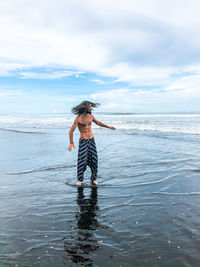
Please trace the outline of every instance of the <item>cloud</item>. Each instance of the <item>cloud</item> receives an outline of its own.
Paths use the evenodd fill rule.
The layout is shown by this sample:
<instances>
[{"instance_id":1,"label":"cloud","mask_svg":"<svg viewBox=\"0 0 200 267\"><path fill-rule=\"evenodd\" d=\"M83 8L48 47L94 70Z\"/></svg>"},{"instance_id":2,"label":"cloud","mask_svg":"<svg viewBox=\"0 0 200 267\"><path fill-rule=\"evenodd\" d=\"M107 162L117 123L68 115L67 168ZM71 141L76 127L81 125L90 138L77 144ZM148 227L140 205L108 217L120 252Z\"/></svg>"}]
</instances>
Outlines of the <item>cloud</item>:
<instances>
[{"instance_id":1,"label":"cloud","mask_svg":"<svg viewBox=\"0 0 200 267\"><path fill-rule=\"evenodd\" d=\"M1 99L8 98L12 98L20 96L23 96L24 95L22 91L18 90L9 90L11 89L3 90L1 88L0 95Z\"/></svg>"},{"instance_id":2,"label":"cloud","mask_svg":"<svg viewBox=\"0 0 200 267\"><path fill-rule=\"evenodd\" d=\"M122 63L114 65L112 67L108 68L103 68L101 71L99 75L112 77L116 79L112 82L129 82L133 85L142 85L146 86L157 85L166 84L166 83L169 79L171 75L179 72L179 68L177 67L162 67L156 66L158 67L145 66L139 67L126 63Z\"/></svg>"},{"instance_id":3,"label":"cloud","mask_svg":"<svg viewBox=\"0 0 200 267\"><path fill-rule=\"evenodd\" d=\"M98 79L92 79L91 81L101 85L102 84L106 84L106 82L102 80Z\"/></svg>"},{"instance_id":4,"label":"cloud","mask_svg":"<svg viewBox=\"0 0 200 267\"><path fill-rule=\"evenodd\" d=\"M170 0L161 2L152 0L130 1L112 1L98 0L94 1L88 0L83 1L79 0L67 0L69 1L60 0L28 1L22 0L17 1L11 0L1 2L1 9L0 24L2 25L0 35L1 39L0 48L0 55L2 59L7 59L12 60L33 66L42 66L55 65L87 71L100 72L103 67L109 75L109 68L125 63L134 70L137 66L145 65L150 66L161 66L165 67L177 65L190 65L198 60L196 56L200 49L200 39L199 34L200 20L198 10L200 6L199 1L191 1L177 0L175 3Z\"/></svg>"},{"instance_id":5,"label":"cloud","mask_svg":"<svg viewBox=\"0 0 200 267\"><path fill-rule=\"evenodd\" d=\"M127 89L121 88L122 89L113 90L109 90L96 93L90 95L91 100L102 103L99 109L99 111L116 111L120 110L123 111L132 110L136 109L136 105L134 103L133 91Z\"/></svg>"},{"instance_id":6,"label":"cloud","mask_svg":"<svg viewBox=\"0 0 200 267\"><path fill-rule=\"evenodd\" d=\"M200 46L200 18L199 13L200 1L196 0L157 1L153 0L116 0L83 0L42 0L32 0L28 1L22 0L9 0L0 2L0 23L1 27L0 36L0 56L1 60L0 69L0 76L16 76L23 79L59 79L69 76L81 77L81 73L96 73L95 79L90 80L103 87L109 84L108 89L103 92L92 94L91 98L103 101L104 108L111 110L120 107L124 109L141 109L142 106L146 106L148 110L156 108L167 107L167 103L179 103L179 107L187 100L195 101L199 94L199 85L200 66L199 62ZM115 87L122 83L127 83L127 88L124 87L116 91ZM109 87L114 86L112 91ZM85 94L85 98L90 96ZM77 101L81 100L77 96Z\"/></svg>"},{"instance_id":7,"label":"cloud","mask_svg":"<svg viewBox=\"0 0 200 267\"><path fill-rule=\"evenodd\" d=\"M72 71L60 71L44 72L31 72L25 71L27 72L21 72L18 74L22 77L19 78L28 79L57 79L70 76L76 76L74 77L79 78L80 76L78 75L83 73L84 72L76 71L78 72Z\"/></svg>"},{"instance_id":8,"label":"cloud","mask_svg":"<svg viewBox=\"0 0 200 267\"><path fill-rule=\"evenodd\" d=\"M198 84L196 84L196 87L192 88L192 90L190 86L186 86L178 90L167 90L167 88L161 89L150 90L134 89L128 89L124 88L104 91L89 95L91 99L102 104L99 109L100 111L125 112L162 112L167 111L171 112L190 111L198 111L199 109L200 90L199 89L200 84L198 80Z\"/></svg>"},{"instance_id":9,"label":"cloud","mask_svg":"<svg viewBox=\"0 0 200 267\"><path fill-rule=\"evenodd\" d=\"M4 62L0 62L0 76L11 76L15 74L11 73L16 70L19 70L25 68L23 67L27 67L25 65L18 63Z\"/></svg>"}]
</instances>

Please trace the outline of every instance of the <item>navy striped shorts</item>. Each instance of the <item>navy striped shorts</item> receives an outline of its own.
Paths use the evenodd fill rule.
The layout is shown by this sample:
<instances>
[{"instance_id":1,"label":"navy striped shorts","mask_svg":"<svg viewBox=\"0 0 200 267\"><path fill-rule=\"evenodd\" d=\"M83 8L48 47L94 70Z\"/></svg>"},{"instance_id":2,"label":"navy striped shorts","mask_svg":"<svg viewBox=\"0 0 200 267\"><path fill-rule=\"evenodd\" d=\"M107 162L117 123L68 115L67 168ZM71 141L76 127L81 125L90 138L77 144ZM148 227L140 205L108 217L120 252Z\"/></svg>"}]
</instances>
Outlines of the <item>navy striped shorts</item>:
<instances>
[{"instance_id":1,"label":"navy striped shorts","mask_svg":"<svg viewBox=\"0 0 200 267\"><path fill-rule=\"evenodd\" d=\"M98 158L95 141L93 136L93 138L87 139L80 138L79 141L78 159L77 172L77 177L79 181L83 181L84 177L84 173L88 165L90 167L91 171L91 180L95 180L97 179L98 163Z\"/></svg>"}]
</instances>

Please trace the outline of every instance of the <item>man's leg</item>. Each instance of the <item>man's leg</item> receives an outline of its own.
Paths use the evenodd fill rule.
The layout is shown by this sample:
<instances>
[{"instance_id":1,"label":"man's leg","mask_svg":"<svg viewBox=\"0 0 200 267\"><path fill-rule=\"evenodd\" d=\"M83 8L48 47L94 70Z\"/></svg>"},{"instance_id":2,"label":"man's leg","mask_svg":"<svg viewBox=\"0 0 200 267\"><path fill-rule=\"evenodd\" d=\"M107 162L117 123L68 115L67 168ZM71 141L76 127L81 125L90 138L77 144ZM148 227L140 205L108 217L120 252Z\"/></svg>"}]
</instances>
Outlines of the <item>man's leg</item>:
<instances>
[{"instance_id":1,"label":"man's leg","mask_svg":"<svg viewBox=\"0 0 200 267\"><path fill-rule=\"evenodd\" d=\"M77 172L77 177L78 181L77 185L81 185L82 180L83 182L84 177L84 173L86 169L87 165L88 148L88 147L87 143L83 140L80 140L79 143L78 157Z\"/></svg>"},{"instance_id":2,"label":"man's leg","mask_svg":"<svg viewBox=\"0 0 200 267\"><path fill-rule=\"evenodd\" d=\"M97 153L96 146L94 139L94 138L90 140L90 144L88 154L88 164L90 168L92 173L91 178L92 182L95 184L97 184L96 179L97 179L98 165L98 157Z\"/></svg>"}]
</instances>

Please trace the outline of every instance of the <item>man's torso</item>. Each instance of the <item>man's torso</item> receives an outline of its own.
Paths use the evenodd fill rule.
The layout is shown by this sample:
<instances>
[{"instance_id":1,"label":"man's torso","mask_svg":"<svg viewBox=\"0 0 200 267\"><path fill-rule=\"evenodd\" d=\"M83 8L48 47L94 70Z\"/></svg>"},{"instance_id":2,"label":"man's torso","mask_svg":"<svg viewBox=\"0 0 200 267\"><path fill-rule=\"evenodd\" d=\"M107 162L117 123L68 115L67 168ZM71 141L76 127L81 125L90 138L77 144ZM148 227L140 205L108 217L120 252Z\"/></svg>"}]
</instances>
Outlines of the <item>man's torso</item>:
<instances>
[{"instance_id":1,"label":"man's torso","mask_svg":"<svg viewBox=\"0 0 200 267\"><path fill-rule=\"evenodd\" d=\"M80 132L80 137L84 139L89 139L93 137L92 129L91 124L92 126L92 122L93 116L90 114L82 114L77 117L78 119L78 128Z\"/></svg>"}]
</instances>

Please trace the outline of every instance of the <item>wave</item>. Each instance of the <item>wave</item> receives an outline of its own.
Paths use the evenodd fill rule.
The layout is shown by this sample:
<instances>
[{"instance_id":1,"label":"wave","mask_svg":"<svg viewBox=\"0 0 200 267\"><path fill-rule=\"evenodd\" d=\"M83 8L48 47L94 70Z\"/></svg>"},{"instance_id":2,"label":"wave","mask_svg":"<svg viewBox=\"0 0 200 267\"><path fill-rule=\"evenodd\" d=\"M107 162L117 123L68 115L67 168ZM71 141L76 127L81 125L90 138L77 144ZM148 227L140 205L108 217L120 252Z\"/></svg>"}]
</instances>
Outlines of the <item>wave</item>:
<instances>
[{"instance_id":1,"label":"wave","mask_svg":"<svg viewBox=\"0 0 200 267\"><path fill-rule=\"evenodd\" d=\"M200 195L200 192L152 192L152 194L163 195Z\"/></svg>"},{"instance_id":2,"label":"wave","mask_svg":"<svg viewBox=\"0 0 200 267\"><path fill-rule=\"evenodd\" d=\"M144 114L128 113L112 113L108 114L99 115L101 114L95 115L97 116L120 116L137 117L152 118L150 117L157 118L161 117L178 118L187 118L196 117L200 117L200 113L182 114Z\"/></svg>"},{"instance_id":3,"label":"wave","mask_svg":"<svg viewBox=\"0 0 200 267\"><path fill-rule=\"evenodd\" d=\"M131 130L127 133L130 135L137 135L142 133L145 134L149 134L152 136L159 137L163 138L162 137L170 138L171 137L170 134L178 135L181 134L186 135L199 136L200 134L200 129L172 129L174 128L168 129L156 127L148 128L143 127L143 128L140 127L136 128L136 127L132 129L129 128L128 130ZM169 134L169 136L164 135L162 134Z\"/></svg>"},{"instance_id":4,"label":"wave","mask_svg":"<svg viewBox=\"0 0 200 267\"><path fill-rule=\"evenodd\" d=\"M200 135L200 114L126 114L95 114L96 118L106 124L115 126L116 130L125 130L147 132L158 133L189 134L196 135ZM74 115L63 115L55 116L51 115L47 116L38 116L34 115L32 116L0 116L0 122L1 130L6 130L18 132L31 133L36 133L33 131L26 131L27 128L34 129L64 129L68 130L71 126L74 120ZM93 127L95 130L101 128L97 125L93 123ZM26 130L23 131L18 130L19 127ZM13 128L15 129L8 129Z\"/></svg>"},{"instance_id":5,"label":"wave","mask_svg":"<svg viewBox=\"0 0 200 267\"><path fill-rule=\"evenodd\" d=\"M195 135L199 136L200 134L200 127L196 128L187 128L189 127L182 128L184 127L177 129L172 127L162 126L162 127L154 125L150 126L144 124L142 125L131 123L126 123L122 124L119 122L107 122L103 121L107 124L114 125L117 131L118 130L124 130L129 131L128 134L134 134L149 133L158 135L156 136L157 138L159 134L178 134ZM72 124L68 125L56 125L54 124L48 127L45 125L32 126L31 129L34 128L45 130L51 130L55 129L68 130ZM5 128L0 128L0 130L5 131L9 131L17 133L36 134L46 134L46 132L38 131L29 131L13 129ZM96 130L96 129L100 129L100 127L96 125L93 125L92 128Z\"/></svg>"},{"instance_id":6,"label":"wave","mask_svg":"<svg viewBox=\"0 0 200 267\"><path fill-rule=\"evenodd\" d=\"M20 133L31 134L45 134L45 132L40 132L26 131L18 130L14 129L10 129L0 128L0 130L4 131L8 131Z\"/></svg>"},{"instance_id":7,"label":"wave","mask_svg":"<svg viewBox=\"0 0 200 267\"><path fill-rule=\"evenodd\" d=\"M200 169L194 169L191 171L196 172L200 172Z\"/></svg>"},{"instance_id":8,"label":"wave","mask_svg":"<svg viewBox=\"0 0 200 267\"><path fill-rule=\"evenodd\" d=\"M35 169L27 170L21 172L13 173L6 173L9 175L15 175L28 174L38 172L52 171L56 171L56 170L69 168L74 167L76 167L76 164L69 165L65 164L61 164L59 165L55 165L44 167L39 168Z\"/></svg>"},{"instance_id":9,"label":"wave","mask_svg":"<svg viewBox=\"0 0 200 267\"><path fill-rule=\"evenodd\" d=\"M107 184L102 182L101 186L113 188L122 188L131 187L129 188L134 187L140 187L152 185L162 183L169 180L177 177L177 174L173 174L175 175L170 175L162 179L146 182L134 183L131 182L129 183L111 184Z\"/></svg>"}]
</instances>

